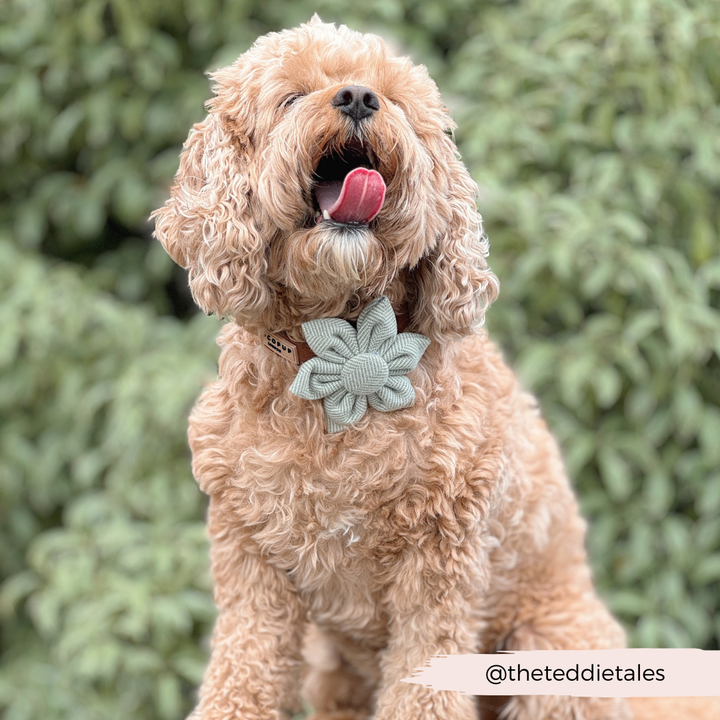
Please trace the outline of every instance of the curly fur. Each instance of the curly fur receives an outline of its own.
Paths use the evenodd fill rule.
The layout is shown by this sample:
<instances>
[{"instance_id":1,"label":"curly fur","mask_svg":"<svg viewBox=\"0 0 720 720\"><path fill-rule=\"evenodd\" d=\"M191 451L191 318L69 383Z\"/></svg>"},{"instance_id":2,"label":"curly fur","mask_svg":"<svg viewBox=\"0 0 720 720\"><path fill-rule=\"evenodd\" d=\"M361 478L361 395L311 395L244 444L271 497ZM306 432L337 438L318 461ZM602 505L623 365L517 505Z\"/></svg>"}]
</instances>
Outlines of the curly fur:
<instances>
[{"instance_id":1,"label":"curly fur","mask_svg":"<svg viewBox=\"0 0 720 720\"><path fill-rule=\"evenodd\" d=\"M475 186L461 162L451 137L453 124L424 68L390 56L382 40L314 20L300 28L263 37L231 66L214 73L215 93L206 119L191 130L169 202L157 212L156 234L175 261L189 269L191 290L201 309L231 318L221 334L220 379L205 390L190 419L193 472L210 499L209 520L218 615L211 658L195 716L204 720L278 720L297 708L300 681L318 720L468 720L495 716L497 703L400 682L435 653L490 652L499 649L623 647L624 634L595 594L584 550L584 527L557 448L531 397L523 392L480 326L499 285L486 264L487 245L475 207ZM410 308L410 330L428 335L433 342L410 377L417 394L414 407L391 413L369 412L360 422L338 434L325 434L321 401L304 401L287 392L297 369L262 348L258 335L268 329L302 339L301 322L322 317L353 318L380 293ZM369 147L388 188L385 205L369 226L350 227L314 220L313 175L322 154L353 142ZM509 720L624 720L632 716L624 700L603 698L517 697L508 699L503 712ZM373 89L381 107L371 118L355 123L330 104L339 89L355 83Z\"/></svg>"}]
</instances>

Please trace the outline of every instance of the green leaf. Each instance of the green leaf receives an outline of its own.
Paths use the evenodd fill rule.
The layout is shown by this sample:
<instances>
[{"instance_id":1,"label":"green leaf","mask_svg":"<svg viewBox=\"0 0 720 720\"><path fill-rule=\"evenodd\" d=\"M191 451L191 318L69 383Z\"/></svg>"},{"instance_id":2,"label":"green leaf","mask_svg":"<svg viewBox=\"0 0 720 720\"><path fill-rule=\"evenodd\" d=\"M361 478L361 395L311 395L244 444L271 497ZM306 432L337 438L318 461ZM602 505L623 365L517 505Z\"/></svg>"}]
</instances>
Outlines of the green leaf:
<instances>
[{"instance_id":1,"label":"green leaf","mask_svg":"<svg viewBox=\"0 0 720 720\"><path fill-rule=\"evenodd\" d=\"M705 584L720 580L720 553L702 558L695 567L693 573L693 580L699 584Z\"/></svg>"},{"instance_id":2,"label":"green leaf","mask_svg":"<svg viewBox=\"0 0 720 720\"><path fill-rule=\"evenodd\" d=\"M621 455L611 447L605 446L598 451L598 461L604 485L611 499L615 502L624 502L630 497L633 488L632 477L632 472L629 465Z\"/></svg>"}]
</instances>

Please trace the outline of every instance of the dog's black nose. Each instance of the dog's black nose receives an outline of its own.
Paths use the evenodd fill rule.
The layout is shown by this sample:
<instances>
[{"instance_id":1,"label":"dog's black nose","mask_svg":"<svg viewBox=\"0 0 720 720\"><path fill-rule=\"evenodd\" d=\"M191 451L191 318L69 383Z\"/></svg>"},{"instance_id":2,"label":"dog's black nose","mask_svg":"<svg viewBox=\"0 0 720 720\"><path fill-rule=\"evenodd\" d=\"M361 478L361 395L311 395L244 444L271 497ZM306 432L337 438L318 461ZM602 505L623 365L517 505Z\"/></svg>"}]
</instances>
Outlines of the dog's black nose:
<instances>
[{"instance_id":1,"label":"dog's black nose","mask_svg":"<svg viewBox=\"0 0 720 720\"><path fill-rule=\"evenodd\" d=\"M352 85L343 88L335 95L331 102L333 106L338 108L357 122L371 115L376 111L380 109L379 101L375 93L368 88L362 86Z\"/></svg>"}]
</instances>

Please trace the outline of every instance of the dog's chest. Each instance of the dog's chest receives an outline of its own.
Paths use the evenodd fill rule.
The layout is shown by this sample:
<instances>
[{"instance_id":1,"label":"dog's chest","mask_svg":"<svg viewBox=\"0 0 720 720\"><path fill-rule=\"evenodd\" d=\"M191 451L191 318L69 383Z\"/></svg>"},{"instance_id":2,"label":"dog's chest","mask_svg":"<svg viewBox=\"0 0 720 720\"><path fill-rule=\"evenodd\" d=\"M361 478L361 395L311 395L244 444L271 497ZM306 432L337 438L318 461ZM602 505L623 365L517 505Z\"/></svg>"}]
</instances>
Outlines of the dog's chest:
<instances>
[{"instance_id":1,"label":"dog's chest","mask_svg":"<svg viewBox=\"0 0 720 720\"><path fill-rule=\"evenodd\" d=\"M362 639L380 642L385 630L382 607L385 590L391 582L405 540L396 516L396 507L402 496L389 488L405 485L409 476L419 477L419 470L406 463L394 468L373 455L348 453L331 463L314 463L298 452L298 460L270 458L259 445L243 453L235 483L242 493L236 506L239 518L268 562L289 575L295 586L306 599L315 622L328 629L342 628L343 633Z\"/></svg>"},{"instance_id":2,"label":"dog's chest","mask_svg":"<svg viewBox=\"0 0 720 720\"><path fill-rule=\"evenodd\" d=\"M418 483L420 471L406 460L394 467L385 460L364 452L341 453L331 462L319 463L300 452L271 457L259 445L242 453L235 482L243 497L236 507L242 523L252 531L252 537L272 563L295 576L300 583L320 582L324 575L356 571L360 565L380 563L398 540L396 523L387 523L401 498L398 488L405 485L411 476Z\"/></svg>"}]
</instances>

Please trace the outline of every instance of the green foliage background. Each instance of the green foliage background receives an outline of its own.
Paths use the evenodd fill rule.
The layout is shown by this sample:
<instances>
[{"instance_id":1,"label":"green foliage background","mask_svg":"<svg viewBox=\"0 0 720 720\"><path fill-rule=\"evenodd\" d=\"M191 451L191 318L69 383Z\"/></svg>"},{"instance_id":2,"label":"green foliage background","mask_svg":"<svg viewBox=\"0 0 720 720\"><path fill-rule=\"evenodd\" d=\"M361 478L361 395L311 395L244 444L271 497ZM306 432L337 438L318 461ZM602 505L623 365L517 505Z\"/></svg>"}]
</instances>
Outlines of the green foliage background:
<instances>
[{"instance_id":1,"label":"green foliage background","mask_svg":"<svg viewBox=\"0 0 720 720\"><path fill-rule=\"evenodd\" d=\"M480 206L491 241L491 264L501 280L501 296L489 315L489 327L540 402L562 445L591 525L588 542L598 583L636 645L720 648L720 8L715 0L370 0L364 4L325 0L6 0L0 4L0 713L5 720L132 718L170 720L188 712L205 663L204 639L213 619L203 518L204 501L191 478L185 440L186 415L202 384L214 376L216 321L192 314L181 276L150 237L149 212L164 201L188 127L201 118L210 87L203 73L233 61L259 34L295 25L318 11L324 19L379 33L429 68L459 124L458 145L481 189Z\"/></svg>"}]
</instances>

